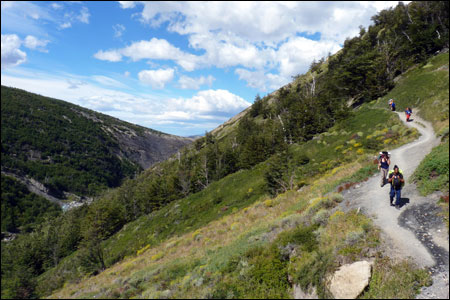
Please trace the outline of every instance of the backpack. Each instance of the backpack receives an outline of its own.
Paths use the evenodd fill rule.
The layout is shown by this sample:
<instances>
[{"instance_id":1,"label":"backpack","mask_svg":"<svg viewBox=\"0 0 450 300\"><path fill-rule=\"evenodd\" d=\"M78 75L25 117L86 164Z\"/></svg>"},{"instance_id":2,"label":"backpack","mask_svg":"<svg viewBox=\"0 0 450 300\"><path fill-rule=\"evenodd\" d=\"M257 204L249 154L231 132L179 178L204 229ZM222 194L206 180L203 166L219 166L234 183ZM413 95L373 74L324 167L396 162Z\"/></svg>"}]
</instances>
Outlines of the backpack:
<instances>
[{"instance_id":1,"label":"backpack","mask_svg":"<svg viewBox=\"0 0 450 300\"><path fill-rule=\"evenodd\" d=\"M393 188L394 186L397 190L398 189L404 186L404 182L402 182L401 183L400 178L396 177L394 178L393 178L392 182ZM403 176L403 173L401 169L399 169L399 173ZM394 172L394 170L390 170L392 171L389 171L389 175L388 176Z\"/></svg>"}]
</instances>

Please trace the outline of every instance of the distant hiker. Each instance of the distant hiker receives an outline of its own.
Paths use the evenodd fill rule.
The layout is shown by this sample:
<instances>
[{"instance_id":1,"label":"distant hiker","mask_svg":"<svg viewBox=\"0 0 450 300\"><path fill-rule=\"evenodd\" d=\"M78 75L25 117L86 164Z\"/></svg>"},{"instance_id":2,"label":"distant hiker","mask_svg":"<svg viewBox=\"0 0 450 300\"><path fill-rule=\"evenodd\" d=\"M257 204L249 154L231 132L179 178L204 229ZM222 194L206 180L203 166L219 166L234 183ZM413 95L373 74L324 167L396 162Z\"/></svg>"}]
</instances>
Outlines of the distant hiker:
<instances>
[{"instance_id":1,"label":"distant hiker","mask_svg":"<svg viewBox=\"0 0 450 300\"><path fill-rule=\"evenodd\" d=\"M392 99L391 98L390 106L392 111L396 111L395 110L396 105L394 100Z\"/></svg>"},{"instance_id":2,"label":"distant hiker","mask_svg":"<svg viewBox=\"0 0 450 300\"><path fill-rule=\"evenodd\" d=\"M412 113L412 109L408 107L405 109L406 119L407 123L408 122L410 121L410 117Z\"/></svg>"},{"instance_id":3,"label":"distant hiker","mask_svg":"<svg viewBox=\"0 0 450 300\"><path fill-rule=\"evenodd\" d=\"M390 99L388 102L388 104L391 110L392 110L392 107L393 99Z\"/></svg>"},{"instance_id":4,"label":"distant hiker","mask_svg":"<svg viewBox=\"0 0 450 300\"><path fill-rule=\"evenodd\" d=\"M397 165L395 165L393 170L389 173L389 177L388 182L391 183L390 198L390 205L393 206L399 207L400 203L401 195L401 190L403 186L405 181L404 180L402 172ZM396 199L395 204L393 203L394 197L395 195Z\"/></svg>"},{"instance_id":5,"label":"distant hiker","mask_svg":"<svg viewBox=\"0 0 450 300\"><path fill-rule=\"evenodd\" d=\"M381 181L380 186L383 187L386 183L386 179L388 175L389 168L390 162L389 153L385 151L380 152L380 153L378 161L379 161L378 166L378 170L381 170Z\"/></svg>"}]
</instances>

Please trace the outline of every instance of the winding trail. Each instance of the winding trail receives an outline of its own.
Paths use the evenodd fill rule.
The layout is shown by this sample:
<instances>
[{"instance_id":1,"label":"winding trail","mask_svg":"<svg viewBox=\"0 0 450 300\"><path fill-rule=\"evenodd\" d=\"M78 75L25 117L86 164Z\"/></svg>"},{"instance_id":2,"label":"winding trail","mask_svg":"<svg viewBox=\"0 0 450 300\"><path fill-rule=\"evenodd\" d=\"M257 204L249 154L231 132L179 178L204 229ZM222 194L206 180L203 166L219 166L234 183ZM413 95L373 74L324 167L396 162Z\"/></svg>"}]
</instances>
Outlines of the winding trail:
<instances>
[{"instance_id":1,"label":"winding trail","mask_svg":"<svg viewBox=\"0 0 450 300\"><path fill-rule=\"evenodd\" d=\"M389 198L390 185L386 183L385 187L380 187L380 177L378 173L368 180L343 193L344 197L343 207L347 209L358 208L373 219L375 225L381 228L381 235L387 246L387 255L394 259L403 259L410 257L420 268L430 268L433 275L433 286L423 289L418 298L448 298L449 246L447 230L441 219L437 214L439 210L436 205L439 195L435 194L424 197L418 193L415 184L409 182L410 177L423 159L432 149L440 143L440 139L436 137L431 124L415 114L412 122L406 122L404 114L397 112L401 120L409 127L417 128L421 134L420 138L399 148L391 151L391 170L395 164L402 170L405 178L406 184L402 191L401 208L390 207Z\"/></svg>"}]
</instances>

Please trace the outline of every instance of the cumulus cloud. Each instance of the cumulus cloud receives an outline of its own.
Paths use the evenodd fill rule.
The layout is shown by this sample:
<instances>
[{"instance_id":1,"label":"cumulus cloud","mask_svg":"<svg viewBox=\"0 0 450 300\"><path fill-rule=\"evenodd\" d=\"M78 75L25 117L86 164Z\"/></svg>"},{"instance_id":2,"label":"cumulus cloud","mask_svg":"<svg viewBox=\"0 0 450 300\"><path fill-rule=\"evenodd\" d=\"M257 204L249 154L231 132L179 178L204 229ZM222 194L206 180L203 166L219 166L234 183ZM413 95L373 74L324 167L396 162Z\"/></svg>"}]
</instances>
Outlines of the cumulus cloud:
<instances>
[{"instance_id":1,"label":"cumulus cloud","mask_svg":"<svg viewBox=\"0 0 450 300\"><path fill-rule=\"evenodd\" d=\"M153 38L149 41L144 40L135 42L125 48L108 50L106 51L100 50L93 56L98 59L114 62L120 61L123 56L128 57L133 61L138 61L143 59L170 60L174 60L187 71L191 71L195 69L199 61L197 56L185 52L174 46L164 39Z\"/></svg>"},{"instance_id":2,"label":"cumulus cloud","mask_svg":"<svg viewBox=\"0 0 450 300\"><path fill-rule=\"evenodd\" d=\"M22 43L22 42L18 36L14 34L9 34L5 35L1 34L1 67L4 68L15 66L25 62L27 57L26 53L19 49Z\"/></svg>"},{"instance_id":3,"label":"cumulus cloud","mask_svg":"<svg viewBox=\"0 0 450 300\"><path fill-rule=\"evenodd\" d=\"M199 89L203 85L207 85L211 86L213 82L215 79L213 76L209 75L207 77L203 76L196 78L183 75L179 78L178 84L181 89Z\"/></svg>"},{"instance_id":4,"label":"cumulus cloud","mask_svg":"<svg viewBox=\"0 0 450 300\"><path fill-rule=\"evenodd\" d=\"M167 69L149 70L144 70L138 73L138 77L141 82L145 84L149 85L156 89L162 89L164 88L166 83L170 82L173 79L174 75L174 69L168 68Z\"/></svg>"},{"instance_id":5,"label":"cumulus cloud","mask_svg":"<svg viewBox=\"0 0 450 300\"><path fill-rule=\"evenodd\" d=\"M47 40L40 40L33 36L29 35L25 38L24 42L24 46L31 49L36 50L38 50L44 52L49 52L45 49L46 45L50 42Z\"/></svg>"},{"instance_id":6,"label":"cumulus cloud","mask_svg":"<svg viewBox=\"0 0 450 300\"><path fill-rule=\"evenodd\" d=\"M186 53L164 41L157 40L137 42L131 45L128 50L137 50L124 55L125 49L114 50L123 55L128 56L134 61L145 58L152 59L172 59L188 71L212 66L220 68L241 67L235 72L250 86L264 90L278 82L289 80L291 76L304 73L314 59L319 59L337 51L347 37L353 37L359 33L358 25L366 27L371 24L370 17L380 10L395 5L399 2L354 2L350 1L320 2L315 1L285 2L249 2L245 1L233 2L135 2L121 2L122 9L141 7L140 17L141 21L155 27L166 24L168 30L188 37L190 47L196 50L205 50L203 55L194 55ZM154 44L159 49L166 48L165 53L171 53L171 58L159 56L145 49ZM258 78L252 78L249 74L257 74ZM307 38L316 35L315 39ZM145 55L139 53L150 53Z\"/></svg>"},{"instance_id":7,"label":"cumulus cloud","mask_svg":"<svg viewBox=\"0 0 450 300\"><path fill-rule=\"evenodd\" d=\"M122 57L122 56L119 52L115 51L103 51L101 50L94 54L94 57L100 60L104 60L112 62L116 62L121 61Z\"/></svg>"},{"instance_id":8,"label":"cumulus cloud","mask_svg":"<svg viewBox=\"0 0 450 300\"><path fill-rule=\"evenodd\" d=\"M292 81L291 77L282 76L278 74L275 74L268 72L263 71L265 70L251 71L247 69L237 68L234 72L239 75L239 79L246 81L248 86L257 89L261 90L262 92L266 92L271 91L277 89L286 84Z\"/></svg>"},{"instance_id":9,"label":"cumulus cloud","mask_svg":"<svg viewBox=\"0 0 450 300\"><path fill-rule=\"evenodd\" d=\"M279 48L277 52L277 60L279 64L280 76L289 77L299 74L299 70L307 70L313 60L318 60L323 57L326 57L328 53L336 53L341 48L336 44L329 41L323 42L315 41L302 37L296 37L291 39L290 39Z\"/></svg>"},{"instance_id":10,"label":"cumulus cloud","mask_svg":"<svg viewBox=\"0 0 450 300\"><path fill-rule=\"evenodd\" d=\"M207 117L211 115L219 115L224 113L233 114L238 113L252 104L250 104L242 98L226 90L219 89L217 90L207 90L199 92L191 98L187 99L182 98L176 99L171 99L168 106L170 111L176 111L187 112L196 117Z\"/></svg>"}]
</instances>

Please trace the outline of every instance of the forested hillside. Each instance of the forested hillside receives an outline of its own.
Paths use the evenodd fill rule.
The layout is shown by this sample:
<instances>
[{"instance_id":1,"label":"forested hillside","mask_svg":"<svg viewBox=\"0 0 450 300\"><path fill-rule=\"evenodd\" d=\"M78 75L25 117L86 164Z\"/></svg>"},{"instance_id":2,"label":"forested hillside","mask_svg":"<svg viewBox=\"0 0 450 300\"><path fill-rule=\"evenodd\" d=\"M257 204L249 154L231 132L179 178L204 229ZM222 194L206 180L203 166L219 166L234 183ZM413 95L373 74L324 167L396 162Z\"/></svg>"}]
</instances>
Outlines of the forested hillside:
<instances>
[{"instance_id":1,"label":"forested hillside","mask_svg":"<svg viewBox=\"0 0 450 300\"><path fill-rule=\"evenodd\" d=\"M344 184L358 182L375 172L376 168L372 163L375 153L386 147L396 147L417 137L417 132L406 128L384 108L385 99L408 70L423 67L437 52L448 49L448 2L412 2L380 13L373 17L374 25L360 29L359 36L347 40L339 52L312 64L308 73L296 77L292 83L262 98L257 95L251 107L216 130L191 144L169 159L150 168L135 178L126 180L117 188L107 192L90 206L74 210L49 221L32 233L2 247L2 297L27 297L47 295L69 282L77 282L85 276L95 275L114 265L118 268L108 274L112 276L82 295L86 297L181 297L185 296L225 298L287 297L288 279L303 287L314 286L321 297L327 296L322 276L340 259L354 260L369 254L379 243L378 233L364 217L353 213L346 218L329 213L341 201L339 196L327 194ZM446 83L437 82L429 92L447 93L447 98L438 100L447 110L439 111L440 127L448 125L448 79ZM423 272L402 265L398 270L397 276L412 271L407 293L414 293L418 281L424 285ZM290 264L289 243L300 245L303 256ZM440 54L439 67L448 67L448 54ZM300 200L289 192L308 187ZM110 173L98 181L108 182ZM64 296L82 296L72 289L72 294ZM284 229L289 229L287 233L277 236ZM258 223L259 219L273 223ZM13 253L21 253L17 260ZM68 231L68 224L74 224Z\"/></svg>"},{"instance_id":2,"label":"forested hillside","mask_svg":"<svg viewBox=\"0 0 450 300\"><path fill-rule=\"evenodd\" d=\"M4 176L12 176L33 191L60 205L65 201L85 201L86 197L96 196L101 191L119 186L125 178L134 177L144 169L176 152L181 147L191 142L189 138L176 137L128 123L63 101L49 98L19 90L1 86L1 130L2 191L6 193L12 187L2 180ZM13 202L2 196L2 214L6 214L2 220L10 220L9 224L5 226L15 231L19 228L13 225L17 207L21 207L26 200L15 197Z\"/></svg>"}]
</instances>

